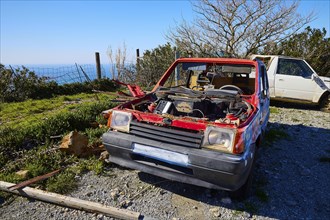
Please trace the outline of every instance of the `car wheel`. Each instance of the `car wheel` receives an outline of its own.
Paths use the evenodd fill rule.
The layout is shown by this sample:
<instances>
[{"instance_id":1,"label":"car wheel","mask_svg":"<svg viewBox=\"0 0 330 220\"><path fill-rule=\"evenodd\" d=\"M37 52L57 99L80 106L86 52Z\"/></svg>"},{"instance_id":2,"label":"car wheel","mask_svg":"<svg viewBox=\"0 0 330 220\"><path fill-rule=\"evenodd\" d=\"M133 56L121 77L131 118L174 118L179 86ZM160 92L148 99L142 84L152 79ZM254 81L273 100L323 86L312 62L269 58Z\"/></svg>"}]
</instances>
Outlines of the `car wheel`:
<instances>
[{"instance_id":1,"label":"car wheel","mask_svg":"<svg viewBox=\"0 0 330 220\"><path fill-rule=\"evenodd\" d=\"M320 104L320 107L321 111L328 112L330 112L330 94L329 94L323 98Z\"/></svg>"},{"instance_id":2,"label":"car wheel","mask_svg":"<svg viewBox=\"0 0 330 220\"><path fill-rule=\"evenodd\" d=\"M240 188L235 191L233 191L229 192L230 197L233 199L239 200L243 200L249 197L252 186L253 181L254 177L254 173L256 157L256 149L255 151L255 155L253 159L252 164L251 166L249 175L246 181Z\"/></svg>"}]
</instances>

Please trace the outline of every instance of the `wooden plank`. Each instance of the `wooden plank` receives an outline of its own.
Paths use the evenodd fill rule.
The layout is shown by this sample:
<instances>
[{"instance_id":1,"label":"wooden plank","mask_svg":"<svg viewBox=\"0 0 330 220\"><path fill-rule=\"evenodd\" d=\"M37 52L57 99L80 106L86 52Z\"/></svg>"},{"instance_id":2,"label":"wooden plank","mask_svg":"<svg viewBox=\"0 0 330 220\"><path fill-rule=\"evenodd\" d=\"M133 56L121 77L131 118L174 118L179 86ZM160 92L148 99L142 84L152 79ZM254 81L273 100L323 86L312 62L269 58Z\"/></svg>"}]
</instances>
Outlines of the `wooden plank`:
<instances>
[{"instance_id":1,"label":"wooden plank","mask_svg":"<svg viewBox=\"0 0 330 220\"><path fill-rule=\"evenodd\" d=\"M28 180L22 182L18 184L12 186L7 189L11 190L16 190L27 186L37 182L48 178L52 176L53 176L61 171L61 169L60 169L53 171L44 175L38 176Z\"/></svg>"},{"instance_id":2,"label":"wooden plank","mask_svg":"<svg viewBox=\"0 0 330 220\"><path fill-rule=\"evenodd\" d=\"M116 208L114 207L103 205L99 203L87 201L76 198L71 197L49 192L29 187L25 187L25 188L17 190L9 190L9 188L16 184L0 181L0 190L7 192L16 194L27 197L32 198L46 202L55 204L66 207L82 210L94 213L100 213L116 218L127 220L137 220L141 217L140 213L128 210Z\"/></svg>"}]
</instances>

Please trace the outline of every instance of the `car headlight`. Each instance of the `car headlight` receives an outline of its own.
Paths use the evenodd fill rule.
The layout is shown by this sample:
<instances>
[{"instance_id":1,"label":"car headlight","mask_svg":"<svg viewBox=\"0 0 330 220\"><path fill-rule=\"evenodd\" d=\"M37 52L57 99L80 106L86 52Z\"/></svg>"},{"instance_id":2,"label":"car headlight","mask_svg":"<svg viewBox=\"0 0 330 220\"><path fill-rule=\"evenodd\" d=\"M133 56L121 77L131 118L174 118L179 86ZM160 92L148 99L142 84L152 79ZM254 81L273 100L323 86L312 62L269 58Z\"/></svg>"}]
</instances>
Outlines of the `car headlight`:
<instances>
[{"instance_id":1,"label":"car headlight","mask_svg":"<svg viewBox=\"0 0 330 220\"><path fill-rule=\"evenodd\" d=\"M132 114L130 113L119 111L112 111L111 120L110 128L111 126L111 128L116 130L125 132L129 132L129 129L130 123L132 119Z\"/></svg>"},{"instance_id":2,"label":"car headlight","mask_svg":"<svg viewBox=\"0 0 330 220\"><path fill-rule=\"evenodd\" d=\"M215 127L207 127L204 138L203 143L203 147L209 149L221 151L232 152L233 150L233 142L235 135L235 131L230 129L226 129Z\"/></svg>"}]
</instances>

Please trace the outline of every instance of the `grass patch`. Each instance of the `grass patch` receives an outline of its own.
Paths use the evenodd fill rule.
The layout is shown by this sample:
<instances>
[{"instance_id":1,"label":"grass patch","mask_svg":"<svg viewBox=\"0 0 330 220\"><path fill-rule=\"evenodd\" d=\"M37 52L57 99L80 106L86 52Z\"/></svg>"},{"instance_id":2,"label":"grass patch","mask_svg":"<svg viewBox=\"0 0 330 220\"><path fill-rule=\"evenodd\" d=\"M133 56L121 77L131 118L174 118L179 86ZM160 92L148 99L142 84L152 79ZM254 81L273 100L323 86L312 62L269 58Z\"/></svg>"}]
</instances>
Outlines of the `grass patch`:
<instances>
[{"instance_id":1,"label":"grass patch","mask_svg":"<svg viewBox=\"0 0 330 220\"><path fill-rule=\"evenodd\" d=\"M1 121L11 121L0 127L0 180L15 183L24 181L23 177L17 175L16 172L20 170L29 170L27 179L48 173L57 169L65 168L62 172L48 179L34 184L49 191L60 193L66 193L76 188L77 184L75 176L88 171L92 171L98 175L103 173L104 166L104 162L99 160L94 156L84 159L66 154L53 147L54 140L49 136L63 135L73 130L80 131L89 137L89 146L97 146L101 144L100 137L107 129L105 125L106 121L100 115L101 111L114 107L117 103L111 103L112 96L104 95L98 95L99 101L94 100L94 94L77 94L79 95L57 97L49 100L30 100L19 103L5 103L0 106L5 111L1 111ZM80 103L75 103L63 106L64 101L79 100ZM101 124L101 127L92 127L93 124Z\"/></svg>"},{"instance_id":2,"label":"grass patch","mask_svg":"<svg viewBox=\"0 0 330 220\"><path fill-rule=\"evenodd\" d=\"M236 209L238 210L233 210L233 216L237 217L241 215L244 211L243 209Z\"/></svg>"},{"instance_id":3,"label":"grass patch","mask_svg":"<svg viewBox=\"0 0 330 220\"><path fill-rule=\"evenodd\" d=\"M283 130L278 128L277 129L273 128L272 128L270 129L266 132L265 139L267 145L271 145L274 142L281 139L287 139L291 137Z\"/></svg>"},{"instance_id":4,"label":"grass patch","mask_svg":"<svg viewBox=\"0 0 330 220\"><path fill-rule=\"evenodd\" d=\"M89 103L95 103L95 94L88 94L82 93L77 95L67 96L59 96L51 99L35 100L28 100L23 102L15 103L2 103L2 109L0 112L0 120L2 123L1 127L5 126L16 127L22 127L33 124L37 124L41 121L45 120L51 116L63 112L71 111L78 108L82 105ZM102 94L98 94L99 99L102 101L106 100L113 99L114 95L110 96ZM79 100L79 102L67 104L64 102L73 100Z\"/></svg>"},{"instance_id":5,"label":"grass patch","mask_svg":"<svg viewBox=\"0 0 330 220\"><path fill-rule=\"evenodd\" d=\"M51 177L47 182L46 188L47 190L48 191L63 194L67 193L77 188L77 182L75 179L75 173L69 170L70 171L65 171L61 173L56 176Z\"/></svg>"},{"instance_id":6,"label":"grass patch","mask_svg":"<svg viewBox=\"0 0 330 220\"><path fill-rule=\"evenodd\" d=\"M325 163L330 163L330 157L322 156L324 157L320 157L319 160L320 162Z\"/></svg>"},{"instance_id":7,"label":"grass patch","mask_svg":"<svg viewBox=\"0 0 330 220\"><path fill-rule=\"evenodd\" d=\"M257 212L258 210L257 205L256 207L253 203L249 202L245 202L244 205L244 210L252 214L258 213Z\"/></svg>"},{"instance_id":8,"label":"grass patch","mask_svg":"<svg viewBox=\"0 0 330 220\"><path fill-rule=\"evenodd\" d=\"M64 168L60 173L46 180L41 181L33 185L53 192L66 193L78 187L75 176L87 171L92 171L98 174L103 174L104 163L93 156L86 159L79 158L64 153L53 147L56 140L49 138L52 136L63 135L71 131L76 130L87 135L89 139L89 146L96 146L101 144L100 137L108 129L103 126L94 126L99 124L105 125L107 121L100 116L100 113L119 104L110 102L117 95L99 94L93 94L89 93L93 89L108 91L112 91L117 88L108 80L97 80L93 85L77 83L60 86L53 84L54 88L60 88L61 90L53 90L48 86L43 89L50 94L45 94L39 90L33 89L30 96L18 97L8 97L4 97L0 101L0 180L9 182L16 183L41 175L46 174L57 169ZM24 177L15 174L20 170L28 170L28 175ZM13 101L26 100L21 102L4 103L5 100ZM46 97L53 97L49 99L40 99ZM35 98L40 100L30 99L27 98ZM64 94L61 96L55 96L59 94Z\"/></svg>"},{"instance_id":9,"label":"grass patch","mask_svg":"<svg viewBox=\"0 0 330 220\"><path fill-rule=\"evenodd\" d=\"M270 107L270 114L276 114L280 113L279 109L275 107Z\"/></svg>"},{"instance_id":10,"label":"grass patch","mask_svg":"<svg viewBox=\"0 0 330 220\"><path fill-rule=\"evenodd\" d=\"M30 178L31 178L48 173L57 169L64 168L64 170L52 177L43 181L38 182L33 186L38 186L43 189L53 192L64 194L76 189L77 185L76 175L80 175L85 172L92 171L97 175L102 174L105 165L104 162L99 160L94 156L87 158L77 158L76 156L68 155L57 149L53 150L46 147L42 147L28 152L18 163L8 164L7 169L0 173L0 180L13 183L18 183ZM26 179L16 174L17 170L28 170L29 173ZM0 195L4 198L8 196L4 195Z\"/></svg>"},{"instance_id":11,"label":"grass patch","mask_svg":"<svg viewBox=\"0 0 330 220\"><path fill-rule=\"evenodd\" d=\"M269 198L265 191L261 188L257 188L255 192L255 194L258 199L263 202L268 202L269 200Z\"/></svg>"},{"instance_id":12,"label":"grass patch","mask_svg":"<svg viewBox=\"0 0 330 220\"><path fill-rule=\"evenodd\" d=\"M23 150L28 150L43 143L49 144L51 140L49 137L64 134L72 130L85 131L94 144L99 144L98 138L107 130L104 128L95 130L91 129L91 123L97 121L101 122L100 113L104 110L114 107L116 104L111 102L111 97L107 96L100 96L100 101L88 102L84 102L78 105L73 109L69 110L64 108L53 111L51 113L47 112L47 117L42 120L36 118L35 113L22 118L25 118L19 123L0 127L0 136L2 137L0 140L0 167L4 166L8 160L15 158L16 153ZM54 106L57 106L58 102L58 98L55 98ZM32 100L22 103L22 105L31 102ZM19 103L9 103L15 106ZM27 114L24 109L22 115ZM47 100L48 103L51 103L51 100ZM37 102L44 101L42 100L37 100ZM74 98L79 97L77 94Z\"/></svg>"}]
</instances>

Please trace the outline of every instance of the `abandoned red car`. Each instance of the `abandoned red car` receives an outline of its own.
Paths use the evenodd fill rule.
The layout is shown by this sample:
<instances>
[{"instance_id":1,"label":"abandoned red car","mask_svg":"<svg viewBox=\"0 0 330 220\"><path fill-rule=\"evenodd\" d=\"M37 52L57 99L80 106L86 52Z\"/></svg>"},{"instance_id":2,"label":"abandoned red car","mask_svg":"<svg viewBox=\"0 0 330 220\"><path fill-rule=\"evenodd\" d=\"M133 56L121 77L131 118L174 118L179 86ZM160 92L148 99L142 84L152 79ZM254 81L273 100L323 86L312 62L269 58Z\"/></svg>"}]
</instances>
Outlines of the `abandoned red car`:
<instances>
[{"instance_id":1,"label":"abandoned red car","mask_svg":"<svg viewBox=\"0 0 330 220\"><path fill-rule=\"evenodd\" d=\"M102 137L103 143L110 154L110 161L124 167L131 168L172 180L210 188L231 191L234 197L245 196L250 188L256 149L260 144L266 128L269 116L269 96L267 75L265 66L262 61L226 58L180 58L171 65L150 93L106 111L108 115L108 124L110 128Z\"/></svg>"}]
</instances>

